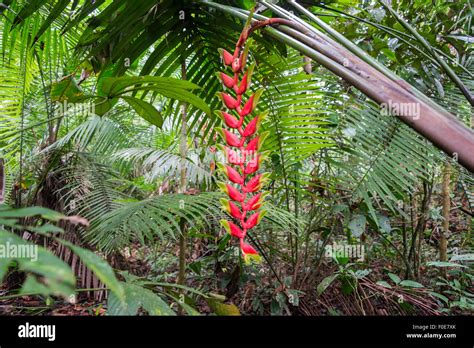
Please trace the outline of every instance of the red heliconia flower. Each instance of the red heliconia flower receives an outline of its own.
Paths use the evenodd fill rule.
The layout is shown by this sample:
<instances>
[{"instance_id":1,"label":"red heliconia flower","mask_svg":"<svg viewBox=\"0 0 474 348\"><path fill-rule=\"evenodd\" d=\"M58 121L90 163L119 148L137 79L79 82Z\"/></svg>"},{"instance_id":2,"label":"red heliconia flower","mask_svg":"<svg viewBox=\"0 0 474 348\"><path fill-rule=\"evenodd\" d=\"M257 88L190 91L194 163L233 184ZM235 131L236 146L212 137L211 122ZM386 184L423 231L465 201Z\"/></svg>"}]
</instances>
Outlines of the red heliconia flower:
<instances>
[{"instance_id":1,"label":"red heliconia flower","mask_svg":"<svg viewBox=\"0 0 474 348\"><path fill-rule=\"evenodd\" d=\"M221 164L218 164L221 170L229 179L231 181L234 183L241 185L244 183L243 177L233 168L229 166L225 166Z\"/></svg>"},{"instance_id":2,"label":"red heliconia flower","mask_svg":"<svg viewBox=\"0 0 474 348\"><path fill-rule=\"evenodd\" d=\"M246 151L255 151L257 150L260 137L258 136L257 136L248 143L246 147Z\"/></svg>"},{"instance_id":3,"label":"red heliconia flower","mask_svg":"<svg viewBox=\"0 0 474 348\"><path fill-rule=\"evenodd\" d=\"M251 179L243 188L243 192L248 193L257 191L260 184L261 174L259 174Z\"/></svg>"},{"instance_id":4,"label":"red heliconia flower","mask_svg":"<svg viewBox=\"0 0 474 348\"><path fill-rule=\"evenodd\" d=\"M241 95L245 93L249 86L248 85L248 81L247 83L248 77L248 72L247 72L242 79L238 88L236 88L236 93L239 95Z\"/></svg>"},{"instance_id":5,"label":"red heliconia flower","mask_svg":"<svg viewBox=\"0 0 474 348\"><path fill-rule=\"evenodd\" d=\"M232 109L236 109L240 104L239 97L236 99L225 93L221 92L217 94L219 94L223 102L227 108Z\"/></svg>"},{"instance_id":6,"label":"red heliconia flower","mask_svg":"<svg viewBox=\"0 0 474 348\"><path fill-rule=\"evenodd\" d=\"M246 116L254 112L263 90L256 91L241 107L243 95L248 91L253 70L254 64L245 72L243 72L248 57L250 44L246 43L248 36L252 30L249 21L239 38L233 56L226 50L220 50L225 65L233 71L233 77L221 72L217 75L226 88L233 89L237 97L221 92L219 95L227 109L236 111L240 117L233 116L231 112L222 111L218 113L228 128L237 130L240 136L226 129L218 129L227 146L219 145L219 147L225 154L228 165L219 164L220 171L224 173L228 180L238 187L224 183L217 183L221 190L227 194L230 199L221 199L222 209L235 219L235 222L224 220L220 221L224 227L231 235L240 239L240 246L242 254L246 262L250 258L259 259L257 252L253 247L245 242L246 234L259 223L265 214L261 209L265 195L261 192L249 197L251 193L259 191L268 178L268 174L257 174L264 156L258 153L267 134L256 135L266 112L249 120L245 120ZM243 127L244 120L247 125ZM241 203L236 205L233 201Z\"/></svg>"},{"instance_id":7,"label":"red heliconia flower","mask_svg":"<svg viewBox=\"0 0 474 348\"><path fill-rule=\"evenodd\" d=\"M218 111L218 113L224 121L227 126L231 128L237 128L241 126L241 121L236 118L230 114L226 112L222 111Z\"/></svg>"},{"instance_id":8,"label":"red heliconia flower","mask_svg":"<svg viewBox=\"0 0 474 348\"><path fill-rule=\"evenodd\" d=\"M225 129L224 129L223 129L217 131L220 131L222 136L225 140L228 146L240 147L242 140L236 135L229 131Z\"/></svg>"},{"instance_id":9,"label":"red heliconia flower","mask_svg":"<svg viewBox=\"0 0 474 348\"><path fill-rule=\"evenodd\" d=\"M227 161L231 164L237 165L244 164L246 158L245 153L243 153L239 154L239 153L225 146L220 147L221 149L225 154Z\"/></svg>"},{"instance_id":10,"label":"red heliconia flower","mask_svg":"<svg viewBox=\"0 0 474 348\"><path fill-rule=\"evenodd\" d=\"M249 45L247 45L243 51L241 55L239 60L240 62L240 66L241 70L245 69L245 66L246 64L249 51Z\"/></svg>"},{"instance_id":11,"label":"red heliconia flower","mask_svg":"<svg viewBox=\"0 0 474 348\"><path fill-rule=\"evenodd\" d=\"M246 233L247 232L242 231L239 227L232 222L224 220L221 220L221 223L228 233L229 233L233 236L238 237L236 238L242 239L245 237Z\"/></svg>"},{"instance_id":12,"label":"red heliconia flower","mask_svg":"<svg viewBox=\"0 0 474 348\"><path fill-rule=\"evenodd\" d=\"M243 227L246 229L251 229L257 225L261 220L266 213L266 211L264 210L252 214L243 224Z\"/></svg>"},{"instance_id":13,"label":"red heliconia flower","mask_svg":"<svg viewBox=\"0 0 474 348\"><path fill-rule=\"evenodd\" d=\"M257 251L249 244L245 243L243 239L241 239L240 242L240 248L245 257L249 255L258 255Z\"/></svg>"},{"instance_id":14,"label":"red heliconia flower","mask_svg":"<svg viewBox=\"0 0 474 348\"><path fill-rule=\"evenodd\" d=\"M254 192L260 190L263 184L267 179L267 175L263 174L261 174L254 176L243 188L243 192L249 193L250 192Z\"/></svg>"},{"instance_id":15,"label":"red heliconia flower","mask_svg":"<svg viewBox=\"0 0 474 348\"><path fill-rule=\"evenodd\" d=\"M254 135L263 119L265 115L266 114L263 114L256 117L249 122L243 132L242 136L247 137Z\"/></svg>"},{"instance_id":16,"label":"red heliconia flower","mask_svg":"<svg viewBox=\"0 0 474 348\"><path fill-rule=\"evenodd\" d=\"M232 71L235 73L239 72L241 70L242 64L240 59L236 58L235 58L232 63Z\"/></svg>"},{"instance_id":17,"label":"red heliconia flower","mask_svg":"<svg viewBox=\"0 0 474 348\"><path fill-rule=\"evenodd\" d=\"M239 220L243 219L242 218L242 213L241 211L236 204L229 200L223 198L220 200L222 204L222 210L226 211L229 214L233 217Z\"/></svg>"},{"instance_id":18,"label":"red heliconia flower","mask_svg":"<svg viewBox=\"0 0 474 348\"><path fill-rule=\"evenodd\" d=\"M235 84L234 82L234 78L233 78L229 76L224 73L220 72L218 75L220 79L227 88L233 88Z\"/></svg>"},{"instance_id":19,"label":"red heliconia flower","mask_svg":"<svg viewBox=\"0 0 474 348\"><path fill-rule=\"evenodd\" d=\"M259 170L259 168L263 158L262 155L258 154L256 158L253 158L249 161L244 169L244 173L245 175L252 174Z\"/></svg>"},{"instance_id":20,"label":"red heliconia flower","mask_svg":"<svg viewBox=\"0 0 474 348\"><path fill-rule=\"evenodd\" d=\"M245 149L247 151L259 151L262 144L264 140L268 134L269 133L265 132L258 136L257 136L250 141L247 145Z\"/></svg>"},{"instance_id":21,"label":"red heliconia flower","mask_svg":"<svg viewBox=\"0 0 474 348\"><path fill-rule=\"evenodd\" d=\"M218 184L218 185L224 193L225 192L229 197L229 198L233 200L238 202L242 202L245 200L245 196L236 189L236 188L229 184L219 183Z\"/></svg>"},{"instance_id":22,"label":"red heliconia flower","mask_svg":"<svg viewBox=\"0 0 474 348\"><path fill-rule=\"evenodd\" d=\"M228 52L228 51L224 49L220 49L221 56L223 59L225 65L229 66L233 63L234 59L233 55Z\"/></svg>"},{"instance_id":23,"label":"red heliconia flower","mask_svg":"<svg viewBox=\"0 0 474 348\"><path fill-rule=\"evenodd\" d=\"M253 111L254 107L253 98L254 100L254 95L252 95L250 99L247 101L242 109L238 110L239 115L243 117L247 116L249 114Z\"/></svg>"},{"instance_id":24,"label":"red heliconia flower","mask_svg":"<svg viewBox=\"0 0 474 348\"><path fill-rule=\"evenodd\" d=\"M244 205L244 209L247 211L252 211L260 208L261 207L263 202L264 196L262 193L259 193L248 200Z\"/></svg>"},{"instance_id":25,"label":"red heliconia flower","mask_svg":"<svg viewBox=\"0 0 474 348\"><path fill-rule=\"evenodd\" d=\"M245 116L253 112L259 100L262 90L259 90L249 98L249 100L245 103L244 107L240 110L238 110L240 116L244 117Z\"/></svg>"}]
</instances>

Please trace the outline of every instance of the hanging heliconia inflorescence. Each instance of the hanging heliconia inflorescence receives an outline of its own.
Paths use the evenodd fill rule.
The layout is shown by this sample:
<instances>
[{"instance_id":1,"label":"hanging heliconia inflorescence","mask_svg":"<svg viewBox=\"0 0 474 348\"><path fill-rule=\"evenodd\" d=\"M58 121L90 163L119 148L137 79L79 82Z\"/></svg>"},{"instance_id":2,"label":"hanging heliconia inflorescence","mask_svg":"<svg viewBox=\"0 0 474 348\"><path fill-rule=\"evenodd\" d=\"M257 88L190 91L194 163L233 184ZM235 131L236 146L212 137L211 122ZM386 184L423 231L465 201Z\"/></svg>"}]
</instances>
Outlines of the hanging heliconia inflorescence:
<instances>
[{"instance_id":1,"label":"hanging heliconia inflorescence","mask_svg":"<svg viewBox=\"0 0 474 348\"><path fill-rule=\"evenodd\" d=\"M227 110L217 112L229 129L218 129L226 145L220 147L225 156L226 164L218 164L220 170L228 179L228 183L218 183L219 187L226 193L229 199L221 199L223 209L234 219L221 221L222 226L233 236L239 239L241 252L247 263L251 258L258 260L259 256L255 248L246 242L246 237L249 231L257 225L265 214L265 210L261 209L265 194L260 190L268 178L268 173L259 173L260 166L265 157L264 153L259 152L267 133L257 134L259 127L267 112L257 115L253 114L263 90L258 90L245 101L243 97L249 89L254 65L251 66L244 72L249 50L248 37L252 29L250 25L246 25L240 36L233 54L223 49L220 50L222 60L227 69L232 71L231 77L225 71L217 74L227 91L218 94Z\"/></svg>"}]
</instances>

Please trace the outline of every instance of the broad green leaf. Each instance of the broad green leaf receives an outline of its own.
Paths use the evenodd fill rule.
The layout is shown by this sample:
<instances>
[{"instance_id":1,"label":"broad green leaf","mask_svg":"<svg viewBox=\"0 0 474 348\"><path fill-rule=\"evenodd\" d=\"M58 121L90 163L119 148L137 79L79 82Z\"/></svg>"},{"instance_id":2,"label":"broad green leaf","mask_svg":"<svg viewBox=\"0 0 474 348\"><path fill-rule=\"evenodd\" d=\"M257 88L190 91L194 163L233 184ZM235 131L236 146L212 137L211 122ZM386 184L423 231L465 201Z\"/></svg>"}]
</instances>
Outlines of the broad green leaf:
<instances>
[{"instance_id":1,"label":"broad green leaf","mask_svg":"<svg viewBox=\"0 0 474 348\"><path fill-rule=\"evenodd\" d=\"M112 109L113 106L118 102L118 98L110 98L110 99L106 97L100 97L95 99L94 106L94 111L96 115L101 116L102 116L107 112Z\"/></svg>"},{"instance_id":2,"label":"broad green leaf","mask_svg":"<svg viewBox=\"0 0 474 348\"><path fill-rule=\"evenodd\" d=\"M72 286L75 286L76 280L69 265L47 250L42 247L38 247L38 253L37 260L31 259L17 259L20 265L20 270L28 271L54 280L58 282L64 282Z\"/></svg>"},{"instance_id":3,"label":"broad green leaf","mask_svg":"<svg viewBox=\"0 0 474 348\"><path fill-rule=\"evenodd\" d=\"M123 98L137 113L139 115L147 121L161 129L163 123L163 119L161 113L151 104L147 102L137 98L128 96L122 96L122 100Z\"/></svg>"},{"instance_id":4,"label":"broad green leaf","mask_svg":"<svg viewBox=\"0 0 474 348\"><path fill-rule=\"evenodd\" d=\"M350 230L355 237L359 237L364 233L366 226L366 217L363 215L354 215L348 226Z\"/></svg>"},{"instance_id":5,"label":"broad green leaf","mask_svg":"<svg viewBox=\"0 0 474 348\"><path fill-rule=\"evenodd\" d=\"M67 297L73 293L76 283L75 277L70 267L63 261L44 248L24 240L15 234L0 230L0 281L2 280L9 265L14 261L18 264L20 270L46 278L44 287L35 287L41 294L51 294L60 295ZM34 288L34 278L25 284L31 287L28 289Z\"/></svg>"},{"instance_id":6,"label":"broad green leaf","mask_svg":"<svg viewBox=\"0 0 474 348\"><path fill-rule=\"evenodd\" d=\"M28 275L26 280L23 284L21 289L20 294L39 294L45 296L55 295L56 296L61 296L66 299L70 301L72 297L75 293L75 287L60 282L48 280L47 286L39 282L32 274Z\"/></svg>"},{"instance_id":7,"label":"broad green leaf","mask_svg":"<svg viewBox=\"0 0 474 348\"><path fill-rule=\"evenodd\" d=\"M103 95L112 96L116 96L120 93L122 93L129 88L138 87L143 90L147 90L152 87L166 89L166 88L178 90L190 90L201 88L197 85L185 80L168 77L150 76L131 76L113 77L105 76L99 80L101 80L101 90Z\"/></svg>"},{"instance_id":8,"label":"broad green leaf","mask_svg":"<svg viewBox=\"0 0 474 348\"><path fill-rule=\"evenodd\" d=\"M51 89L51 100L54 102L61 102L66 101L72 103L84 100L85 96L81 88L77 84L75 80L72 75L69 75L52 84Z\"/></svg>"},{"instance_id":9,"label":"broad green leaf","mask_svg":"<svg viewBox=\"0 0 474 348\"><path fill-rule=\"evenodd\" d=\"M432 261L434 262L429 262L428 261L427 266L442 267L440 268L447 267L455 267L468 268L467 266L460 264L452 262Z\"/></svg>"},{"instance_id":10,"label":"broad green leaf","mask_svg":"<svg viewBox=\"0 0 474 348\"><path fill-rule=\"evenodd\" d=\"M456 255L452 256L450 260L453 261L474 261L474 254L470 254Z\"/></svg>"},{"instance_id":11,"label":"broad green leaf","mask_svg":"<svg viewBox=\"0 0 474 348\"><path fill-rule=\"evenodd\" d=\"M443 302L447 304L449 301L449 299L445 296L441 294L431 291L429 293L433 296L438 298L442 300Z\"/></svg>"},{"instance_id":12,"label":"broad green leaf","mask_svg":"<svg viewBox=\"0 0 474 348\"><path fill-rule=\"evenodd\" d=\"M317 295L320 296L332 283L339 275L338 273L335 273L323 279L321 283L317 286Z\"/></svg>"},{"instance_id":13,"label":"broad green leaf","mask_svg":"<svg viewBox=\"0 0 474 348\"><path fill-rule=\"evenodd\" d=\"M219 300L214 298L210 298L206 299L209 306L215 314L222 316L240 316L241 314L238 308L235 304L226 304Z\"/></svg>"},{"instance_id":14,"label":"broad green leaf","mask_svg":"<svg viewBox=\"0 0 474 348\"><path fill-rule=\"evenodd\" d=\"M45 219L52 221L58 221L66 217L66 216L60 213L50 209L42 207L28 207L26 208L13 209L3 210L0 211L0 217L17 218L29 217L34 216L40 216Z\"/></svg>"},{"instance_id":15,"label":"broad green leaf","mask_svg":"<svg viewBox=\"0 0 474 348\"><path fill-rule=\"evenodd\" d=\"M386 288L390 288L389 289L393 287L388 283L385 281L377 281L377 283L375 284L382 286Z\"/></svg>"},{"instance_id":16,"label":"broad green leaf","mask_svg":"<svg viewBox=\"0 0 474 348\"><path fill-rule=\"evenodd\" d=\"M190 104L203 111L208 115L211 116L211 110L207 103L203 100L192 93L186 90L182 89L178 89L167 87L150 87L148 89L156 92L166 97L173 99Z\"/></svg>"},{"instance_id":17,"label":"broad green leaf","mask_svg":"<svg viewBox=\"0 0 474 348\"><path fill-rule=\"evenodd\" d=\"M124 289L124 297L122 301L117 297L115 293L110 294L108 301L108 315L136 315L141 307L151 315L175 315L166 302L165 302L157 295L150 290L138 285L121 282L120 286Z\"/></svg>"},{"instance_id":18,"label":"broad green leaf","mask_svg":"<svg viewBox=\"0 0 474 348\"><path fill-rule=\"evenodd\" d=\"M44 224L44 225L37 227L32 227L30 226L26 227L29 231L41 234L43 234L47 235L53 233L63 233L64 231L63 229L57 226L50 224Z\"/></svg>"},{"instance_id":19,"label":"broad green leaf","mask_svg":"<svg viewBox=\"0 0 474 348\"><path fill-rule=\"evenodd\" d=\"M384 215L378 214L377 216L379 225L381 230L386 233L391 233L392 229L390 222L390 220L388 217Z\"/></svg>"},{"instance_id":20,"label":"broad green leaf","mask_svg":"<svg viewBox=\"0 0 474 348\"><path fill-rule=\"evenodd\" d=\"M288 299L289 303L294 306L299 306L299 297L304 294L303 292L295 289L287 289Z\"/></svg>"},{"instance_id":21,"label":"broad green leaf","mask_svg":"<svg viewBox=\"0 0 474 348\"><path fill-rule=\"evenodd\" d=\"M421 284L415 281L409 280L404 280L399 283L400 286L416 288L423 288L425 287Z\"/></svg>"},{"instance_id":22,"label":"broad green leaf","mask_svg":"<svg viewBox=\"0 0 474 348\"><path fill-rule=\"evenodd\" d=\"M392 273L388 273L388 275L392 281L396 284L399 284L401 281L401 279L396 275Z\"/></svg>"}]
</instances>

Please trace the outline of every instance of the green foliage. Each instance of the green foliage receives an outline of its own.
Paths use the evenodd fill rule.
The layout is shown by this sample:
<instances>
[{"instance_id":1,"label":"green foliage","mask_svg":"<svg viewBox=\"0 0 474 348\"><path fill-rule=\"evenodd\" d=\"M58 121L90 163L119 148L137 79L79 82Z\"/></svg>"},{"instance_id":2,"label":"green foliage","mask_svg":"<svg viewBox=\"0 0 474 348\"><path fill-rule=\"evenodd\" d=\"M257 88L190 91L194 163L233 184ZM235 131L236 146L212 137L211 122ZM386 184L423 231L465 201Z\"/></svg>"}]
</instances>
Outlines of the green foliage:
<instances>
[{"instance_id":1,"label":"green foliage","mask_svg":"<svg viewBox=\"0 0 474 348\"><path fill-rule=\"evenodd\" d=\"M296 305L303 313L314 295L324 302L324 292L337 281L344 296L355 296L372 262L393 264L387 280L376 283L383 287L412 294L424 291L437 299L442 310L472 310L471 235L465 224L456 225L449 243L468 253L444 262L436 261L433 244L442 221L439 199L439 169L446 157L396 117L387 116L361 93L262 30L252 34L250 63L255 65L250 93L263 89L258 112L269 111L261 127L269 134L264 146L270 156L263 169L272 173L266 202L268 213L255 233L253 242L266 256L260 265L245 265L241 276L229 273L235 266L235 248L217 222L223 217L215 189L215 163L221 160L214 152L215 130L222 121L211 112L221 107L215 93L222 88L214 73L222 68L218 48L233 48L243 22L200 1L12 1L1 7L0 64L0 157L5 160L7 202L21 209L0 209L0 242L32 244L22 240L21 231L69 248L109 287L108 315L174 315L178 305L188 315L198 315L195 301L202 300L218 315L246 313L250 310L204 294L217 289L223 293L236 285L256 284L253 301L242 301L257 313L290 314ZM390 69L420 91L470 126L473 110L459 86L474 91L472 56L472 8L466 1L449 2L401 1L391 4L393 12L377 2L350 1L309 2L307 8L343 36L330 35L337 41L351 40L376 69ZM0 279L13 269L27 274L19 294L31 293L69 298L76 286L71 269L50 250L38 246L38 262L13 258L0 260ZM151 266L148 279L119 281L101 256L127 254L144 247L142 258ZM355 265L345 256L336 257L337 269L333 274L321 273L322 268L334 264L323 259L326 244L339 239L367 247L367 260ZM474 211L473 176L453 162L452 208ZM174 281L177 239L184 225L189 230L188 280L197 290L155 281ZM182 162L178 148L183 104L187 104L187 158ZM60 103L89 103L95 114L74 110L61 113ZM184 162L189 194L176 194L178 179ZM410 269L409 256L428 268L415 276L402 274ZM452 277L433 284L423 276L446 271ZM72 237L98 250L91 251L65 241ZM239 10L252 8L254 1L234 1ZM84 216L91 225L69 225L82 220L62 214ZM427 211L422 210L423 194L430 192ZM317 289L303 296L299 289ZM340 309L329 308L329 313L340 315ZM60 209L60 213L35 205ZM319 273L327 276L317 283ZM262 15L276 15L267 9Z\"/></svg>"},{"instance_id":2,"label":"green foliage","mask_svg":"<svg viewBox=\"0 0 474 348\"><path fill-rule=\"evenodd\" d=\"M61 296L70 300L75 291L76 280L70 266L46 249L38 246L19 237L13 232L5 229L35 232L50 236L64 231L54 225L44 224L37 226L21 225L18 219L32 218L39 215L42 219L52 221L67 220L77 223L84 223L82 219L65 216L52 210L40 207L32 207L20 209L13 209L6 207L1 207L0 212L2 227L0 234L0 244L5 255L0 258L0 280L2 280L11 265L16 265L19 271L24 272L28 275L21 289L21 293L47 296L52 295ZM62 239L52 237L69 248L83 260L86 265L106 284L117 298L123 300L124 296L123 290L112 269L104 260L91 251L84 249ZM16 250L14 256L8 257L10 250ZM22 250L30 253L22 254Z\"/></svg>"},{"instance_id":3,"label":"green foliage","mask_svg":"<svg viewBox=\"0 0 474 348\"><path fill-rule=\"evenodd\" d=\"M150 315L175 315L175 314L166 303L157 295L145 288L135 284L121 283L120 285L124 290L125 299L123 301L113 293L108 300L108 315L137 315L140 309L144 309Z\"/></svg>"},{"instance_id":4,"label":"green foliage","mask_svg":"<svg viewBox=\"0 0 474 348\"><path fill-rule=\"evenodd\" d=\"M148 240L153 240L156 236L163 240L169 238L176 238L181 230L179 223L180 219L184 219L190 226L200 226L205 229L212 229L219 225L219 221L223 216L219 200L221 193L202 193L198 195L171 194L154 197L146 200L120 203L119 207L101 217L97 223L93 225L91 229L86 232L86 236L100 249L109 252L120 249L134 240L139 240L143 245ZM294 227L296 223L294 217L283 210L272 207L262 221L263 226L270 224L284 230Z\"/></svg>"}]
</instances>

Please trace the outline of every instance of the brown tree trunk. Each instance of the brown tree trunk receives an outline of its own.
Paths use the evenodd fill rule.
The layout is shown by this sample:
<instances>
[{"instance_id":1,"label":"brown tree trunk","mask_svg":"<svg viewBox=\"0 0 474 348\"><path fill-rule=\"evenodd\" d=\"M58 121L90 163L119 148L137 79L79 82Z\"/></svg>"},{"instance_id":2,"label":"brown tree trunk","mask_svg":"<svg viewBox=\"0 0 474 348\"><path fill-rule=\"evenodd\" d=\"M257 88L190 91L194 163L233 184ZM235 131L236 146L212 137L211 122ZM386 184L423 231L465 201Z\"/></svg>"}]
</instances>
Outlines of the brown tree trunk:
<instances>
[{"instance_id":1,"label":"brown tree trunk","mask_svg":"<svg viewBox=\"0 0 474 348\"><path fill-rule=\"evenodd\" d=\"M291 20L279 19L277 28L265 27L266 31L269 35L295 49L315 62L320 64L335 74L344 79L371 99L385 107L388 105L409 105L416 106L417 110L416 115L406 111L394 112L388 106L392 115L396 116L443 151L450 157L455 159L468 170L474 171L474 132L463 124L454 116L410 85L405 81L392 73L380 70L368 63L348 49L310 25L297 23L295 17ZM219 9L246 20L248 15L227 6L205 1L208 5ZM272 4L262 2L277 14L290 18ZM265 20L269 18L254 14L254 19Z\"/></svg>"},{"instance_id":2,"label":"brown tree trunk","mask_svg":"<svg viewBox=\"0 0 474 348\"><path fill-rule=\"evenodd\" d=\"M449 232L449 225L450 203L450 183L451 169L451 165L448 161L444 167L443 173L442 194L443 202L442 213L444 218L443 223L440 234L439 249L439 257L440 261L445 262L447 261L447 235ZM445 268L442 268L444 277L446 275Z\"/></svg>"}]
</instances>

